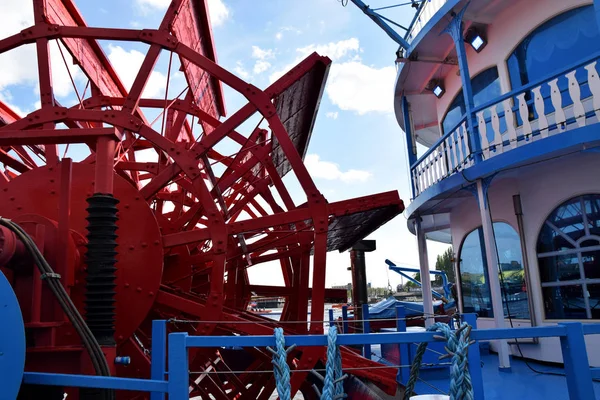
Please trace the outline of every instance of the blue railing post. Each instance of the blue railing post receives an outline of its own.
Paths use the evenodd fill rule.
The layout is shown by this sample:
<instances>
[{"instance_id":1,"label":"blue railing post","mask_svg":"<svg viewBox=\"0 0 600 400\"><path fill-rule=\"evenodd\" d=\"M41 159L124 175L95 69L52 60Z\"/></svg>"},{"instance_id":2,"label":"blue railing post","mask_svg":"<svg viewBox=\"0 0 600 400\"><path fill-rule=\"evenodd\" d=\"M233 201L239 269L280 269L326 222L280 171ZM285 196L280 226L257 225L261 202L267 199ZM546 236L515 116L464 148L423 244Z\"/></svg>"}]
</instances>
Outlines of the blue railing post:
<instances>
[{"instance_id":1,"label":"blue railing post","mask_svg":"<svg viewBox=\"0 0 600 400\"><path fill-rule=\"evenodd\" d=\"M484 391L480 352L479 341L468 347L468 358L469 368L474 394L474 400L484 400ZM473 329L477 328L477 314L463 314L462 317L463 321L470 325Z\"/></svg>"},{"instance_id":2,"label":"blue railing post","mask_svg":"<svg viewBox=\"0 0 600 400\"><path fill-rule=\"evenodd\" d=\"M411 167L417 160L416 154L414 150L415 147L413 143L413 133L411 128L410 119L409 105L406 96L402 96L402 113L404 120L405 130L404 128L409 164L410 168L409 171L411 184L412 194L412 198L416 197L416 193L415 180L413 174L415 170Z\"/></svg>"},{"instance_id":3,"label":"blue railing post","mask_svg":"<svg viewBox=\"0 0 600 400\"><path fill-rule=\"evenodd\" d=\"M399 369L398 377L397 378L401 384L405 385L408 381L410 374L410 368L405 366L409 365L410 361L409 354L409 345L405 343L401 343L398 345L399 355L399 363L401 366ZM396 306L396 328L398 332L407 332L406 313L404 306Z\"/></svg>"},{"instance_id":4,"label":"blue railing post","mask_svg":"<svg viewBox=\"0 0 600 400\"><path fill-rule=\"evenodd\" d=\"M591 400L595 399L592 377L587 354L584 334L583 333L583 327L581 323L564 323L560 325L565 327L567 331L567 335L560 338L562 352L568 388L569 396L571 400Z\"/></svg>"},{"instance_id":5,"label":"blue railing post","mask_svg":"<svg viewBox=\"0 0 600 400\"><path fill-rule=\"evenodd\" d=\"M473 112L474 104L473 94L465 46L465 42L463 36L463 16L469 3L461 10L457 13L447 27L443 32L449 34L452 38L454 42L457 55L459 70L461 78L466 114L467 120L468 140L471 145L471 149L473 156L474 163L482 162L481 141L475 113Z\"/></svg>"},{"instance_id":6,"label":"blue railing post","mask_svg":"<svg viewBox=\"0 0 600 400\"><path fill-rule=\"evenodd\" d=\"M167 344L166 325L166 320L152 320L151 361L151 380L165 380L166 362L166 348ZM165 400L165 394L163 393L153 392L149 395L151 400Z\"/></svg>"},{"instance_id":7,"label":"blue railing post","mask_svg":"<svg viewBox=\"0 0 600 400\"><path fill-rule=\"evenodd\" d=\"M334 326L334 313L333 309L329 309L328 311L329 317L329 326L332 327Z\"/></svg>"},{"instance_id":8,"label":"blue railing post","mask_svg":"<svg viewBox=\"0 0 600 400\"><path fill-rule=\"evenodd\" d=\"M367 334L370 333L369 312L369 305L367 304L363 304L362 307L362 317L363 321L362 324L363 330L363 334ZM371 345L369 344L365 344L363 348L363 356L368 359L371 359Z\"/></svg>"},{"instance_id":9,"label":"blue railing post","mask_svg":"<svg viewBox=\"0 0 600 400\"><path fill-rule=\"evenodd\" d=\"M346 306L342 306L342 314L343 328L343 332L344 334L348 334L349 333L348 314L348 307Z\"/></svg>"},{"instance_id":10,"label":"blue railing post","mask_svg":"<svg viewBox=\"0 0 600 400\"><path fill-rule=\"evenodd\" d=\"M189 399L189 393L188 350L186 346L187 333L170 333L168 340L168 375L169 399Z\"/></svg>"}]
</instances>

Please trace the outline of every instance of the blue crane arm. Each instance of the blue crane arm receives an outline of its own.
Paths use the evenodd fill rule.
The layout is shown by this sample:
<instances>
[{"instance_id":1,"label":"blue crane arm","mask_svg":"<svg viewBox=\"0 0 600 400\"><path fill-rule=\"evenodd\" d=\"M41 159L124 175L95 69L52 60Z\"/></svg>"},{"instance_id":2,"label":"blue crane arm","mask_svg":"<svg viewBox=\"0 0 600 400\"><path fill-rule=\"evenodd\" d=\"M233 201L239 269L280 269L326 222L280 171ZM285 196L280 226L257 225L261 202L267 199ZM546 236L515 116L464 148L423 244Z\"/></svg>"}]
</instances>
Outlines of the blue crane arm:
<instances>
[{"instance_id":1,"label":"blue crane arm","mask_svg":"<svg viewBox=\"0 0 600 400\"><path fill-rule=\"evenodd\" d=\"M393 40L406 50L408 50L410 46L408 42L400 35L387 23L383 17L371 9L364 2L360 0L350 0L359 8L372 20Z\"/></svg>"},{"instance_id":2,"label":"blue crane arm","mask_svg":"<svg viewBox=\"0 0 600 400\"><path fill-rule=\"evenodd\" d=\"M395 264L390 260L386 259L385 261L389 269L399 274L412 282L416 284L420 287L422 287L421 283L404 272L410 272L421 273L420 269L404 267L400 267ZM442 277L442 281L444 292L444 296L432 289L433 296L439 299L445 298L449 299L451 295L451 292L449 284L446 273L442 271L430 270L429 273L435 275L439 275Z\"/></svg>"}]
</instances>

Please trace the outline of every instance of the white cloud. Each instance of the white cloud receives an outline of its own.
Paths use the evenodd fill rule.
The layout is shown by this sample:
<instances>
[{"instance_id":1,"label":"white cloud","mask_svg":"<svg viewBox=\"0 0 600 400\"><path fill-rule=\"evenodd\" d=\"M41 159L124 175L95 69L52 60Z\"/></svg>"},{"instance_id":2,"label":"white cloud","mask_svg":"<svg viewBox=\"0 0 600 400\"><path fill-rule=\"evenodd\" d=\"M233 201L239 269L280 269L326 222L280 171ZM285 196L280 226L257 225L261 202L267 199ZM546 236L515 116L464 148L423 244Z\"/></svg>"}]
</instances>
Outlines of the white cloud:
<instances>
[{"instance_id":1,"label":"white cloud","mask_svg":"<svg viewBox=\"0 0 600 400\"><path fill-rule=\"evenodd\" d=\"M322 56L327 56L334 62L338 61L347 56L351 56L353 60L358 58L359 42L357 38L352 38L336 42L332 42L322 45L317 45L313 44L300 48L296 49L297 56L295 61L285 66L281 69L276 71L270 75L270 81L273 82L283 75L305 58L312 53L315 52Z\"/></svg>"},{"instance_id":2,"label":"white cloud","mask_svg":"<svg viewBox=\"0 0 600 400\"><path fill-rule=\"evenodd\" d=\"M210 12L211 22L213 26L220 26L228 19L230 15L230 11L229 9L222 0L208 0L208 5Z\"/></svg>"},{"instance_id":3,"label":"white cloud","mask_svg":"<svg viewBox=\"0 0 600 400\"><path fill-rule=\"evenodd\" d=\"M282 26L276 34L275 37L277 40L281 40L283 38L284 32L290 32L294 33L298 35L302 34L302 31L299 29L292 26L284 26L283 28Z\"/></svg>"},{"instance_id":4,"label":"white cloud","mask_svg":"<svg viewBox=\"0 0 600 400\"><path fill-rule=\"evenodd\" d=\"M262 60L258 60L255 64L253 70L254 74L259 74L267 70L271 67L271 64L267 61Z\"/></svg>"},{"instance_id":5,"label":"white cloud","mask_svg":"<svg viewBox=\"0 0 600 400\"><path fill-rule=\"evenodd\" d=\"M222 0L208 0L208 5L211 23L214 27L222 25L230 16L230 11L229 9ZM138 10L145 15L150 11L154 11L158 10L163 11L171 4L171 0L136 0Z\"/></svg>"},{"instance_id":6,"label":"white cloud","mask_svg":"<svg viewBox=\"0 0 600 400\"><path fill-rule=\"evenodd\" d=\"M338 117L338 112L327 112L326 115L327 118L330 118L336 120Z\"/></svg>"},{"instance_id":7,"label":"white cloud","mask_svg":"<svg viewBox=\"0 0 600 400\"><path fill-rule=\"evenodd\" d=\"M357 53L359 49L359 41L355 38L348 39L337 42L332 42L322 45L316 45L312 44L302 48L298 48L296 51L304 58L314 52L316 52L321 55L329 57L333 62L338 61L351 53Z\"/></svg>"},{"instance_id":8,"label":"white cloud","mask_svg":"<svg viewBox=\"0 0 600 400\"><path fill-rule=\"evenodd\" d=\"M331 102L342 110L353 111L361 115L371 112L388 113L393 112L393 101L392 94L396 73L393 66L377 68L363 64L359 56L361 49L357 38L350 39L318 45L312 44L295 50L298 55L295 61L281 69L275 71L269 76L272 83L310 54L316 52L321 55L330 57L333 62L329 75L326 89L326 93Z\"/></svg>"},{"instance_id":9,"label":"white cloud","mask_svg":"<svg viewBox=\"0 0 600 400\"><path fill-rule=\"evenodd\" d=\"M330 72L326 89L326 93L333 104L337 105L342 110L353 111L361 115L371 112L393 113L393 89L396 73L394 67L390 66L379 69L368 66L357 61L351 61L345 63L332 65Z\"/></svg>"},{"instance_id":10,"label":"white cloud","mask_svg":"<svg viewBox=\"0 0 600 400\"><path fill-rule=\"evenodd\" d=\"M236 65L234 68L234 72L239 76L244 79L248 79L250 75L246 69L245 69L243 64L241 61L237 61Z\"/></svg>"},{"instance_id":11,"label":"white cloud","mask_svg":"<svg viewBox=\"0 0 600 400\"><path fill-rule=\"evenodd\" d=\"M274 58L274 51L271 49L261 49L260 47L252 45L252 57L256 59L263 60L270 59Z\"/></svg>"},{"instance_id":12,"label":"white cloud","mask_svg":"<svg viewBox=\"0 0 600 400\"><path fill-rule=\"evenodd\" d=\"M108 47L109 51L109 59L128 91L135 79L145 57L140 51L134 50L127 51L121 47L110 44ZM143 97L155 97L164 93L166 85L166 76L158 71L152 71L143 93Z\"/></svg>"},{"instance_id":13,"label":"white cloud","mask_svg":"<svg viewBox=\"0 0 600 400\"><path fill-rule=\"evenodd\" d=\"M320 157L316 154L308 154L305 158L304 163L312 177L330 180L340 180L346 183L362 183L367 181L372 176L370 172L366 171L350 169L344 172L340 170L339 165L331 162L320 160Z\"/></svg>"}]
</instances>

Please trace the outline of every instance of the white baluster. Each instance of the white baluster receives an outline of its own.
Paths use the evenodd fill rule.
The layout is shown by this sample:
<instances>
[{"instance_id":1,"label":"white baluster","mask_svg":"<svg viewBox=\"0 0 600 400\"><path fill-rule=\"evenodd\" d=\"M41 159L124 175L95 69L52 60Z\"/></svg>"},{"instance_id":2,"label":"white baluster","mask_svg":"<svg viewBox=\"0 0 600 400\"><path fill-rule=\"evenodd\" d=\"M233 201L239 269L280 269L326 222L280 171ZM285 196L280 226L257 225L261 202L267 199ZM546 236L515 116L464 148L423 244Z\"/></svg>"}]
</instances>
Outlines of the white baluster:
<instances>
[{"instance_id":1,"label":"white baluster","mask_svg":"<svg viewBox=\"0 0 600 400\"><path fill-rule=\"evenodd\" d=\"M518 143L516 130L515 125L515 118L512 109L511 104L511 100L510 98L503 101L503 105L505 114L505 121L506 121L509 144L510 148L513 149L517 147Z\"/></svg>"},{"instance_id":2,"label":"white baluster","mask_svg":"<svg viewBox=\"0 0 600 400\"><path fill-rule=\"evenodd\" d=\"M525 99L525 93L518 95L517 97L519 105L519 113L522 121L523 133L524 138L527 139L531 135L532 131L531 125L529 119L529 112L526 100Z\"/></svg>"},{"instance_id":3,"label":"white baluster","mask_svg":"<svg viewBox=\"0 0 600 400\"><path fill-rule=\"evenodd\" d=\"M419 189L418 181L417 176L417 168L414 168L412 171L412 179L414 190L414 197L418 196L420 194Z\"/></svg>"},{"instance_id":4,"label":"white baluster","mask_svg":"<svg viewBox=\"0 0 600 400\"><path fill-rule=\"evenodd\" d=\"M427 188L428 188L434 184L433 176L432 172L431 163L431 155L430 155L426 158L425 163L426 172L427 180Z\"/></svg>"},{"instance_id":5,"label":"white baluster","mask_svg":"<svg viewBox=\"0 0 600 400\"><path fill-rule=\"evenodd\" d=\"M596 67L597 62L596 61L584 67L588 72L588 82L590 90L592 94L593 102L593 108L595 112L597 120L600 120L600 77L597 72Z\"/></svg>"},{"instance_id":6,"label":"white baluster","mask_svg":"<svg viewBox=\"0 0 600 400\"><path fill-rule=\"evenodd\" d=\"M429 180L430 185L428 186L432 186L435 184L436 180L435 174L435 170L433 167L433 155L432 153L428 156L427 160L427 164Z\"/></svg>"},{"instance_id":7,"label":"white baluster","mask_svg":"<svg viewBox=\"0 0 600 400\"><path fill-rule=\"evenodd\" d=\"M566 122L566 117L564 111L562 107L562 99L560 91L558 87L558 78L548 82L551 89L551 98L553 106L555 109L555 121L558 130L562 130L565 128L561 125Z\"/></svg>"},{"instance_id":8,"label":"white baluster","mask_svg":"<svg viewBox=\"0 0 600 400\"><path fill-rule=\"evenodd\" d=\"M469 134L466 123L465 121L462 126L463 137L465 149L465 161L466 165L470 166L472 162L471 153L472 155L472 150L470 146L470 141Z\"/></svg>"},{"instance_id":9,"label":"white baluster","mask_svg":"<svg viewBox=\"0 0 600 400\"><path fill-rule=\"evenodd\" d=\"M436 150L436 159L438 174L439 180L441 180L444 178L443 163L443 143L441 143Z\"/></svg>"},{"instance_id":10,"label":"white baluster","mask_svg":"<svg viewBox=\"0 0 600 400\"><path fill-rule=\"evenodd\" d=\"M452 147L451 138L450 140L451 135L449 135L446 139L446 143L445 150L447 162L448 170L447 172L449 176L454 169L453 159L454 160L456 159L454 158L453 157L452 151Z\"/></svg>"},{"instance_id":11,"label":"white baluster","mask_svg":"<svg viewBox=\"0 0 600 400\"><path fill-rule=\"evenodd\" d=\"M463 163L465 159L463 151L463 138L461 130L463 128L459 127L458 127L456 131L457 137L457 145L456 143L457 149L458 159L457 163L460 167L460 169L463 169L464 167Z\"/></svg>"},{"instance_id":12,"label":"white baluster","mask_svg":"<svg viewBox=\"0 0 600 400\"><path fill-rule=\"evenodd\" d=\"M581 91L579 83L576 77L576 71L573 71L565 75L567 76L568 82L569 93L573 104L574 115L580 128L586 125L585 109L581 100Z\"/></svg>"},{"instance_id":13,"label":"white baluster","mask_svg":"<svg viewBox=\"0 0 600 400\"><path fill-rule=\"evenodd\" d=\"M456 130L451 133L450 138L451 138L452 150L454 158L454 168L452 169L458 169L460 165L460 162L458 156L457 144L457 140L455 138L456 133L457 135L457 131Z\"/></svg>"},{"instance_id":14,"label":"white baluster","mask_svg":"<svg viewBox=\"0 0 600 400\"><path fill-rule=\"evenodd\" d=\"M500 153L503 148L503 142L502 135L500 131L500 121L498 116L496 104L490 108L491 112L491 122L494 135L493 143L495 144L495 151L496 155Z\"/></svg>"},{"instance_id":15,"label":"white baluster","mask_svg":"<svg viewBox=\"0 0 600 400\"><path fill-rule=\"evenodd\" d=\"M443 141L440 145L440 164L442 173L442 177L446 177L448 174L448 162L446 145L446 141Z\"/></svg>"},{"instance_id":16,"label":"white baluster","mask_svg":"<svg viewBox=\"0 0 600 400\"><path fill-rule=\"evenodd\" d=\"M478 122L479 132L481 139L481 143L483 154L485 159L489 159L490 152L489 147L490 146L487 135L485 119L484 115L484 111L477 114Z\"/></svg>"},{"instance_id":17,"label":"white baluster","mask_svg":"<svg viewBox=\"0 0 600 400\"><path fill-rule=\"evenodd\" d=\"M544 100L541 93L541 85L531 90L534 96L534 100L535 110L538 116L538 129L541 133L541 137L544 138L548 137L548 122L547 118L545 114L545 105Z\"/></svg>"}]
</instances>

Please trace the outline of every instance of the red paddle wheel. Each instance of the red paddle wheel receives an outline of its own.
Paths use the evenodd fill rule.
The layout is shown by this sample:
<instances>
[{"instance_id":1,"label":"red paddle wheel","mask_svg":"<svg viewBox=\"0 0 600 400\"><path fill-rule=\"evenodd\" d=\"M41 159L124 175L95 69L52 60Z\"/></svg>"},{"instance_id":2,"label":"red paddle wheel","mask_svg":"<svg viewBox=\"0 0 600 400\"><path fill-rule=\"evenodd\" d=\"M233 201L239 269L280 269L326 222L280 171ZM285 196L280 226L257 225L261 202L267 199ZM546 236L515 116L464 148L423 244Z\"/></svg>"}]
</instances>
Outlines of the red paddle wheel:
<instances>
[{"instance_id":1,"label":"red paddle wheel","mask_svg":"<svg viewBox=\"0 0 600 400\"><path fill-rule=\"evenodd\" d=\"M33 0L35 25L0 41L0 54L30 43L37 48L41 108L22 118L2 104L0 136L0 208L2 216L18 223L33 238L105 350L113 375L149 377L150 322L155 318L194 321L169 323L169 330L185 330L196 335L273 334L273 322L246 311L252 294L286 298L281 321L307 321L308 299L312 301L311 320L324 321L324 301L346 302L346 291L325 289L326 251L343 251L404 210L396 191L330 204L316 187L303 163L331 61L314 53L263 91L217 65L206 4L203 0L173 0L158 29L116 29L87 27L71 0ZM2 269L14 285L26 323L28 343L27 370L73 373L94 373L80 339L30 261L3 230ZM271 369L270 354L259 349L248 350L244 374L204 375L207 370L228 371L227 358L216 349L191 353L191 397L225 399L268 398L274 389L273 375L251 373ZM48 43L59 40L88 81L77 105L67 108L58 104L53 92ZM129 92L124 88L97 40L142 42L150 46ZM179 62L188 86L178 97L144 98L144 89L161 53L169 55L169 65ZM275 262L271 272L283 275L284 286L251 285L247 270L265 262ZM395 370L354 370L355 375L371 380L389 392L395 389ZM296 369L313 369L324 356L324 348L295 349ZM244 96L248 103L225 119L222 83ZM303 204L295 204L282 178L291 172L307 198ZM322 333L322 322L282 324L288 333ZM373 363L346 349L343 355L345 367L367 367ZM293 392L306 387L307 372L293 373ZM115 367L113 361L115 356L131 356L131 365ZM215 146L225 143L236 151L229 155L220 154ZM144 115L163 121L157 129ZM73 158L66 157L68 146L72 146ZM314 273L309 283L310 259ZM137 395L120 393L125 398Z\"/></svg>"}]
</instances>

